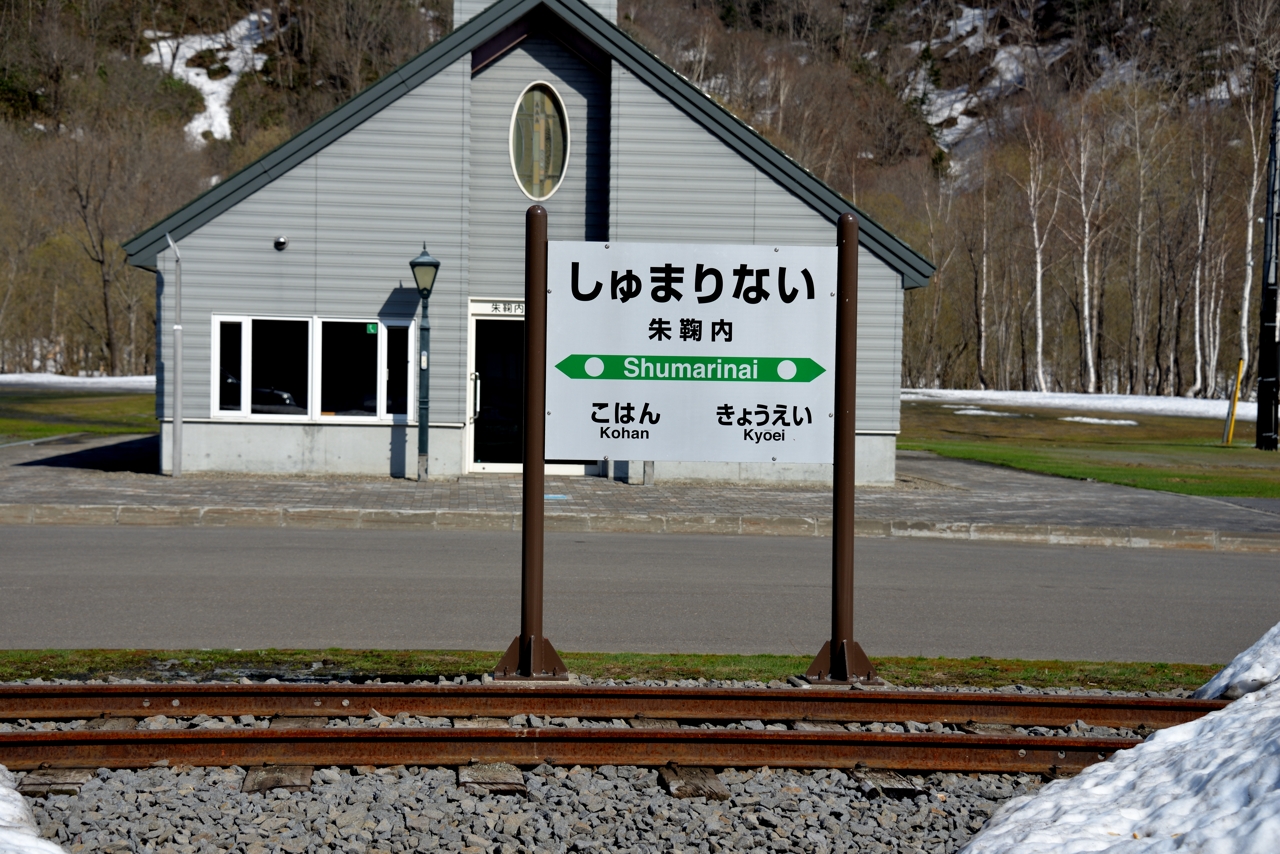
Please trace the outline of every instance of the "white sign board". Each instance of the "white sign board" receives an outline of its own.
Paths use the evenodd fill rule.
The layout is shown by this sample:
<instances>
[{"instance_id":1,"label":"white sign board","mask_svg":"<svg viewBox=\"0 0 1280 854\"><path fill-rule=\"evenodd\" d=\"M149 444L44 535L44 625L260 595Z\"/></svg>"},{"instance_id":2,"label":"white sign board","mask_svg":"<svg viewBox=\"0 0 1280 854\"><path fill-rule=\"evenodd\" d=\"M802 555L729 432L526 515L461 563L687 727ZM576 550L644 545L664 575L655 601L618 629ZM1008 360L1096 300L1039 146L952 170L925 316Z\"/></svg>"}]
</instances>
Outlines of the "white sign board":
<instances>
[{"instance_id":1,"label":"white sign board","mask_svg":"<svg viewBox=\"0 0 1280 854\"><path fill-rule=\"evenodd\" d=\"M547 458L755 462L830 463L833 456L836 248L560 242L548 244Z\"/></svg>"}]
</instances>

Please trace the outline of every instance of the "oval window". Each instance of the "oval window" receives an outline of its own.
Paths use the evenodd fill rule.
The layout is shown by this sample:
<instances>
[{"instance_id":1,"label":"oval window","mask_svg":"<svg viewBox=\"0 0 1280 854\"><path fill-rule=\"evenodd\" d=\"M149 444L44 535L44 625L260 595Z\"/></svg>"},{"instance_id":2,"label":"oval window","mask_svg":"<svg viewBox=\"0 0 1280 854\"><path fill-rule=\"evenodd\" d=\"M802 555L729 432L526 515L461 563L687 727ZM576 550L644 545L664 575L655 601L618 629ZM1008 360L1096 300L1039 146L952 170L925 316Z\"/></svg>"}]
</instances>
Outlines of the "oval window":
<instances>
[{"instance_id":1,"label":"oval window","mask_svg":"<svg viewBox=\"0 0 1280 854\"><path fill-rule=\"evenodd\" d=\"M533 200L544 200L554 193L563 179L569 152L569 131L561 100L549 84L539 82L531 85L523 92L516 104L511 125L511 159L514 175L523 192Z\"/></svg>"}]
</instances>

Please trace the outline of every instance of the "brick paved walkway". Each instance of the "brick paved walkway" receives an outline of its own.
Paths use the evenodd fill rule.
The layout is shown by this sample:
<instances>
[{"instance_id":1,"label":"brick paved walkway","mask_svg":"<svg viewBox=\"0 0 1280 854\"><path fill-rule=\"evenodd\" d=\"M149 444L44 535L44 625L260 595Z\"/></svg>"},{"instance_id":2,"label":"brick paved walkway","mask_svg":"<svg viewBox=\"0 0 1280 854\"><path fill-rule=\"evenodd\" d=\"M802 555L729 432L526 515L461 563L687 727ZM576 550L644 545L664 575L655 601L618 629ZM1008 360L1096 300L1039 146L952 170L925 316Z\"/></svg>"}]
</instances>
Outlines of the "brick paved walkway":
<instances>
[{"instance_id":1,"label":"brick paved walkway","mask_svg":"<svg viewBox=\"0 0 1280 854\"><path fill-rule=\"evenodd\" d=\"M223 475L199 474L175 479L154 474L155 438L98 438L86 436L0 449L0 520L11 522L135 522L141 524L300 524L365 527L396 522L461 527L518 527L521 493L520 476L487 475L421 483L387 478ZM1205 548L1280 548L1280 501L1200 498L1043 476L983 464L942 459L920 452L901 452L897 487L859 489L857 510L859 534L984 538L1125 545L1177 545ZM644 487L591 478L547 477L547 525L567 530L620 530L821 535L830 531L831 497L828 488L730 484L660 484Z\"/></svg>"}]
</instances>

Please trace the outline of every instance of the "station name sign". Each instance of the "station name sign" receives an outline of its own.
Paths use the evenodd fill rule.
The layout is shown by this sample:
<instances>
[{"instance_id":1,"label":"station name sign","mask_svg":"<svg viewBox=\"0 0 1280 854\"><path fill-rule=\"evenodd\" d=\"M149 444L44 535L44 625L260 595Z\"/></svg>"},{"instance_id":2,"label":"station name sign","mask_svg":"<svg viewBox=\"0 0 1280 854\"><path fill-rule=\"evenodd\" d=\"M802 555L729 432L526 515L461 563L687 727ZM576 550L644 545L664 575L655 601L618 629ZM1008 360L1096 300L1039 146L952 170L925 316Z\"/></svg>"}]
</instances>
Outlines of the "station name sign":
<instances>
[{"instance_id":1,"label":"station name sign","mask_svg":"<svg viewBox=\"0 0 1280 854\"><path fill-rule=\"evenodd\" d=\"M832 247L782 247L739 245L553 242L548 243L548 293L546 457L553 459L628 459L690 461L831 463L833 450L836 249Z\"/></svg>"}]
</instances>

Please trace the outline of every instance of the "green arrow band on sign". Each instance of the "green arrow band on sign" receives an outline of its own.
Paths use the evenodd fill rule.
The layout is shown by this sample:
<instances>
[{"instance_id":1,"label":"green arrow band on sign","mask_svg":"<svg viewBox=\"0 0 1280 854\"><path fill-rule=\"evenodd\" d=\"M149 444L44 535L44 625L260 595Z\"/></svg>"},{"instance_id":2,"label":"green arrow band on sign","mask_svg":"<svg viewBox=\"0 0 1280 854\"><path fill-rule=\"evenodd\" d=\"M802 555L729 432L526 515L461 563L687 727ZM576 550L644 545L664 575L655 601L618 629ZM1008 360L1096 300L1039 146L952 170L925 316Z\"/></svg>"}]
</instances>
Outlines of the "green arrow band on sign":
<instances>
[{"instance_id":1,"label":"green arrow band on sign","mask_svg":"<svg viewBox=\"0 0 1280 854\"><path fill-rule=\"evenodd\" d=\"M724 382L780 382L809 383L826 371L823 367L809 358L682 356L651 356L572 354L554 366L570 379L696 381Z\"/></svg>"}]
</instances>

